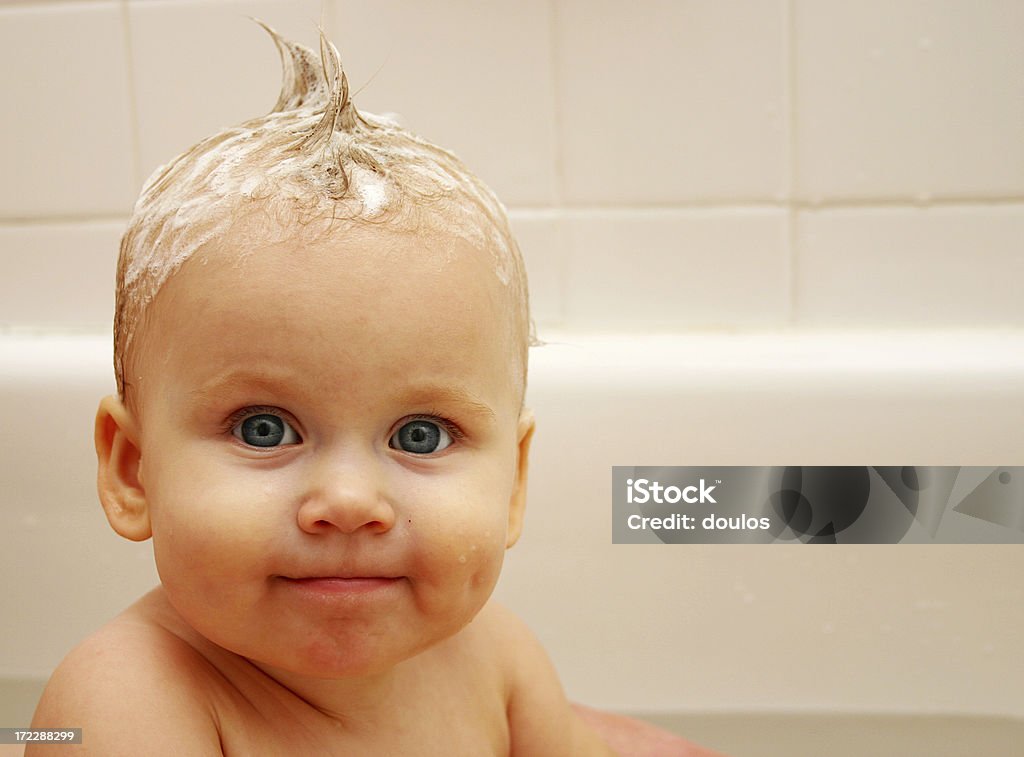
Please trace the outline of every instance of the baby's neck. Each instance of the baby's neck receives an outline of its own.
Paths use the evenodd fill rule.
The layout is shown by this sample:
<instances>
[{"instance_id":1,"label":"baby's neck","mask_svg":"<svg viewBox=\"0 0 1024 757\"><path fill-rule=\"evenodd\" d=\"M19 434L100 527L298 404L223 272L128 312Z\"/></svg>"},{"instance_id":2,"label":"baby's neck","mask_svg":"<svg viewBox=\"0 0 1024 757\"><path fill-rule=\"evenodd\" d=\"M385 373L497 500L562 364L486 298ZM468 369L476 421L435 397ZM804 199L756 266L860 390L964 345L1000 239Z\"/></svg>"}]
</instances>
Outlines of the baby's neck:
<instances>
[{"instance_id":1,"label":"baby's neck","mask_svg":"<svg viewBox=\"0 0 1024 757\"><path fill-rule=\"evenodd\" d=\"M387 725L393 718L393 713L400 710L399 698L403 689L401 682L404 672L404 664L375 675L334 679L320 679L280 670L264 664L246 660L253 668L293 697L341 724L349 732L368 731Z\"/></svg>"}]
</instances>

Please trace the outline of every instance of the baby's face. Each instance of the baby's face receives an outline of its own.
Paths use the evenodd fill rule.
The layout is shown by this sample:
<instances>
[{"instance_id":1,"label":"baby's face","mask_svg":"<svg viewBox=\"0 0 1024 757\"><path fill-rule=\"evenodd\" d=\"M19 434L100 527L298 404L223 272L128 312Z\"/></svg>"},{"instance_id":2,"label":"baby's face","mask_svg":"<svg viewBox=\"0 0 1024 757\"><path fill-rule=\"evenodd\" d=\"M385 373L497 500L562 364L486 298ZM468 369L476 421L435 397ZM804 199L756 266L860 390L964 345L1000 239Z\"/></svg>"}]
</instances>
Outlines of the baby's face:
<instances>
[{"instance_id":1,"label":"baby's face","mask_svg":"<svg viewBox=\"0 0 1024 757\"><path fill-rule=\"evenodd\" d=\"M264 246L246 239L192 258L170 279L151 308L152 319L141 336L136 382L141 418L140 478L147 501L158 569L168 598L188 623L209 640L274 670L328 678L381 671L455 633L473 618L492 592L507 547L517 538L522 479L532 422L520 409L505 292L483 256L458 238L419 238L379 228L358 227L318 242Z\"/></svg>"}]
</instances>

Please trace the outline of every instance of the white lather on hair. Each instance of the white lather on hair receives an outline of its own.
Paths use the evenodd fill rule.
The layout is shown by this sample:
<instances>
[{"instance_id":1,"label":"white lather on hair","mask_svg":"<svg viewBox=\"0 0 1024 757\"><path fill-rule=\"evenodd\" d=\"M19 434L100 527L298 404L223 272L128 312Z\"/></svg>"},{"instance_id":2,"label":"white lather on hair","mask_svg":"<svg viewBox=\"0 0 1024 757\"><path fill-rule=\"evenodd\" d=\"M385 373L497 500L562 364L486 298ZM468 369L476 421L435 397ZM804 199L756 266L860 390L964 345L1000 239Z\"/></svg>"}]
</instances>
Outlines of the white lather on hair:
<instances>
[{"instance_id":1,"label":"white lather on hair","mask_svg":"<svg viewBox=\"0 0 1024 757\"><path fill-rule=\"evenodd\" d=\"M151 175L138 198L121 244L115 324L115 373L123 397L124 359L143 311L172 273L204 245L227 236L234 222L261 212L283 237L293 228L321 220L379 223L409 231L440 232L460 237L491 258L498 280L515 288L526 327L530 331L524 266L501 202L453 154L409 132L389 118L357 111L349 96L349 86L335 46L322 35L319 59L310 49L285 39L264 23L256 21L271 35L281 54L283 78L279 99L270 113L206 138Z\"/></svg>"}]
</instances>

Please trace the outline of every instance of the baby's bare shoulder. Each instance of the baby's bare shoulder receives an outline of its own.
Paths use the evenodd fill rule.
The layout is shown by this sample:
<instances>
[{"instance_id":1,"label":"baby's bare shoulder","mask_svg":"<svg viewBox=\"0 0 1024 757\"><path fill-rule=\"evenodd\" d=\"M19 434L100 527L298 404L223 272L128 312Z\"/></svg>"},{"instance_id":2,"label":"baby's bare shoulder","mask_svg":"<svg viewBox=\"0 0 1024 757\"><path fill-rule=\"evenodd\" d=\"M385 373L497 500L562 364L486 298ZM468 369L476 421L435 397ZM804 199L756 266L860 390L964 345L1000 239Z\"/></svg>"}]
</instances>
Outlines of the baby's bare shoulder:
<instances>
[{"instance_id":1,"label":"baby's bare shoulder","mask_svg":"<svg viewBox=\"0 0 1024 757\"><path fill-rule=\"evenodd\" d=\"M63 745L60 754L109 755L221 755L220 740L214 711L204 693L203 679L211 673L202 656L179 637L131 609L80 643L70 652L53 673L34 715L32 727L82 727L84 745L72 753ZM48 753L29 749L25 757Z\"/></svg>"},{"instance_id":2,"label":"baby's bare shoulder","mask_svg":"<svg viewBox=\"0 0 1024 757\"><path fill-rule=\"evenodd\" d=\"M510 610L492 601L478 617L481 632L487 635L501 659L507 690L507 707L512 755L612 755L611 751L570 705L565 695L556 671L542 645L525 623Z\"/></svg>"},{"instance_id":3,"label":"baby's bare shoulder","mask_svg":"<svg viewBox=\"0 0 1024 757\"><path fill-rule=\"evenodd\" d=\"M518 658L523 651L531 649L537 642L533 633L523 620L511 610L492 598L480 611L470 626L474 631L476 641L493 647L498 655Z\"/></svg>"},{"instance_id":4,"label":"baby's bare shoulder","mask_svg":"<svg viewBox=\"0 0 1024 757\"><path fill-rule=\"evenodd\" d=\"M508 609L493 603L480 614L481 628L503 654L508 680L508 710L512 755L590 755L606 757L617 754L635 756L672 755L679 757L723 757L645 722L568 703L553 665L541 644L524 622Z\"/></svg>"}]
</instances>

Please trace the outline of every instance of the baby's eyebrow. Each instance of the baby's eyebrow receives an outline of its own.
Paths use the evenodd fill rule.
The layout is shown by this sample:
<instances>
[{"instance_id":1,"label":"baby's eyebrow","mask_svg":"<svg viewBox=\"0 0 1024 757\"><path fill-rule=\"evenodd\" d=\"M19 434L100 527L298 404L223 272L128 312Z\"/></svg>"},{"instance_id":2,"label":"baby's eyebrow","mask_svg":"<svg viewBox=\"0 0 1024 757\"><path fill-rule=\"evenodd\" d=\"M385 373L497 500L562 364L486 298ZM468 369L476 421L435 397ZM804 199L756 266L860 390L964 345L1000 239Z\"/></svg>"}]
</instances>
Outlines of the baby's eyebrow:
<instances>
[{"instance_id":1,"label":"baby's eyebrow","mask_svg":"<svg viewBox=\"0 0 1024 757\"><path fill-rule=\"evenodd\" d=\"M247 370L233 370L217 375L212 379L189 391L188 395L191 401L200 402L208 401L227 389L240 385L263 390L271 390L278 386L278 379L265 373L257 373Z\"/></svg>"},{"instance_id":2,"label":"baby's eyebrow","mask_svg":"<svg viewBox=\"0 0 1024 757\"><path fill-rule=\"evenodd\" d=\"M496 418L494 411L489 405L475 397L471 392L460 387L447 385L424 385L414 387L405 392L402 396L403 401L410 404L433 403L458 406L462 411L474 415L481 416L488 420L492 420Z\"/></svg>"},{"instance_id":3,"label":"baby's eyebrow","mask_svg":"<svg viewBox=\"0 0 1024 757\"><path fill-rule=\"evenodd\" d=\"M463 412L491 421L495 420L496 416L490 405L476 397L471 391L459 386L444 384L418 384L408 388L400 394L400 403L411 405L425 405L456 406ZM265 373L255 373L249 370L232 370L218 375L189 392L189 399L194 402L205 402L217 397L219 393L239 385L269 391L279 387L281 380Z\"/></svg>"}]
</instances>

